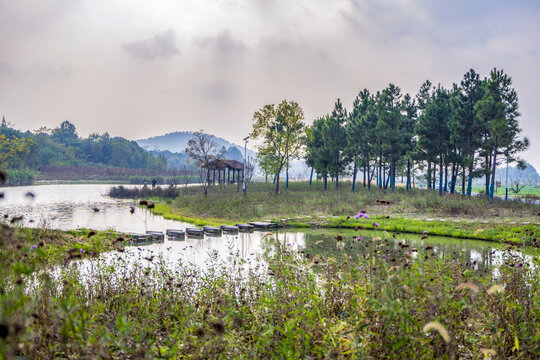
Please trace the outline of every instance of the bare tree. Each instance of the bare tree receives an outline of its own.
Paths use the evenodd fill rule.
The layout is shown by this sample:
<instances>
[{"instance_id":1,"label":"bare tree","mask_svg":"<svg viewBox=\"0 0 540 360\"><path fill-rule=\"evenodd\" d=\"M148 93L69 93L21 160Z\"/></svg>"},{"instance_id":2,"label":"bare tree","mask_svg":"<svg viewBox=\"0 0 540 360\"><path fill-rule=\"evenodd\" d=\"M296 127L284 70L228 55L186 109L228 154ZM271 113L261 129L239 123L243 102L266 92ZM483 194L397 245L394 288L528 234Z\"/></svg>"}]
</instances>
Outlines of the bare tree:
<instances>
[{"instance_id":1,"label":"bare tree","mask_svg":"<svg viewBox=\"0 0 540 360\"><path fill-rule=\"evenodd\" d=\"M207 191L207 187L210 182L210 172L207 166L218 157L220 153L220 149L209 134L203 133L205 131L201 130L194 133L193 138L188 141L188 146L185 151L189 157L193 159L198 167L201 168L201 172L206 171L206 179L204 182L206 185L204 189L206 197ZM199 174L200 178L201 174Z\"/></svg>"},{"instance_id":2,"label":"bare tree","mask_svg":"<svg viewBox=\"0 0 540 360\"><path fill-rule=\"evenodd\" d=\"M219 147L213 140L211 135L207 134L202 130L194 133L193 138L188 141L188 146L185 151L189 157L193 159L198 167L207 166L209 163L218 158L220 151Z\"/></svg>"},{"instance_id":3,"label":"bare tree","mask_svg":"<svg viewBox=\"0 0 540 360\"><path fill-rule=\"evenodd\" d=\"M512 186L509 188L511 192L512 192L517 195L518 194L528 185L522 180L521 176L519 176L512 181Z\"/></svg>"}]
</instances>

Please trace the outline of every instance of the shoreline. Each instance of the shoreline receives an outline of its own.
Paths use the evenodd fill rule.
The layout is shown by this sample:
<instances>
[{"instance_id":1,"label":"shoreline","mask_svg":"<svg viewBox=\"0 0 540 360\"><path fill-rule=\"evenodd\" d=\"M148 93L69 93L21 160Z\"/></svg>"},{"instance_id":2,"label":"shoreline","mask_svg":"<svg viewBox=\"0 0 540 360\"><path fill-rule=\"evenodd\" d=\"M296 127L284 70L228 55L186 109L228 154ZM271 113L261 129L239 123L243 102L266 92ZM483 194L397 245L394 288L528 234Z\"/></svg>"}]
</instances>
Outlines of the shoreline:
<instances>
[{"instance_id":1,"label":"shoreline","mask_svg":"<svg viewBox=\"0 0 540 360\"><path fill-rule=\"evenodd\" d=\"M429 219L413 219L400 217L384 216L373 216L369 219L355 220L349 216L334 216L330 217L316 216L309 216L280 219L264 219L277 224L281 228L291 229L298 228L358 229L365 230L384 231L394 233L404 233L424 235L425 230L430 235L463 239L478 240L501 243L509 243L518 245L540 247L540 242L536 237L540 228L540 223L530 222L506 222L492 223L485 221L463 220ZM170 205L164 201L154 199L156 207L149 209L152 214L161 216L167 219L185 222L200 226L234 225L241 222L262 221L259 219L253 219L241 221L237 221L230 219L200 218L182 215L174 212Z\"/></svg>"}]
</instances>

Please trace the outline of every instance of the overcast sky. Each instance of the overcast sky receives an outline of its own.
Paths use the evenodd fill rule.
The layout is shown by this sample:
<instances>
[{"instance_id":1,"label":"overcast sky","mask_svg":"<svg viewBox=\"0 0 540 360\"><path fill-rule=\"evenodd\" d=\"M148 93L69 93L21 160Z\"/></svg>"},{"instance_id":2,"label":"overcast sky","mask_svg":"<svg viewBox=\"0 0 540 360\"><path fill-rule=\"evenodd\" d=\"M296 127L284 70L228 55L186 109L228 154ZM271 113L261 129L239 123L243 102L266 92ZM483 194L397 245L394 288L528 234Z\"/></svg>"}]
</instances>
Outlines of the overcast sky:
<instances>
[{"instance_id":1,"label":"overcast sky","mask_svg":"<svg viewBox=\"0 0 540 360\"><path fill-rule=\"evenodd\" d=\"M96 132L136 139L177 131L200 129L238 143L251 130L252 114L263 105L287 99L300 102L308 122L332 110L336 98L341 98L348 109L360 89L379 90L391 82L414 95L426 79L447 86L460 81L463 74L471 67L485 77L493 67L501 68L511 76L519 97L523 133L531 139L531 147L523 156L540 170L540 103L537 99L540 85L540 0L464 0L441 1L431 0L246 0L242 1L166 0L0 0L0 113L16 127L24 130L58 126L63 119L73 122L81 136Z\"/></svg>"}]
</instances>

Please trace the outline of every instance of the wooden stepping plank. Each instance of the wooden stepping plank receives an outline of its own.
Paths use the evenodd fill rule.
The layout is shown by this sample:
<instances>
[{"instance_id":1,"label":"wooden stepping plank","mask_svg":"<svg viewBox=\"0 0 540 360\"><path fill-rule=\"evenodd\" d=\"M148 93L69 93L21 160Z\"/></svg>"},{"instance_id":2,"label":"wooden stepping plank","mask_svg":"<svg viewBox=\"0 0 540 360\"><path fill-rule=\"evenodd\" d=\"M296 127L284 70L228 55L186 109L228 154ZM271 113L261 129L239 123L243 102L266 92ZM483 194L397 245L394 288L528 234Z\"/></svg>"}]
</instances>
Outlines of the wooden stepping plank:
<instances>
[{"instance_id":1,"label":"wooden stepping plank","mask_svg":"<svg viewBox=\"0 0 540 360\"><path fill-rule=\"evenodd\" d=\"M208 226L204 226L203 229L204 232L207 233L213 233L211 234L221 233L221 228L219 227Z\"/></svg>"},{"instance_id":2,"label":"wooden stepping plank","mask_svg":"<svg viewBox=\"0 0 540 360\"><path fill-rule=\"evenodd\" d=\"M203 236L204 234L204 230L199 228L186 228L186 234L189 236Z\"/></svg>"},{"instance_id":3,"label":"wooden stepping plank","mask_svg":"<svg viewBox=\"0 0 540 360\"><path fill-rule=\"evenodd\" d=\"M225 232L236 232L240 229L239 228L238 226L226 225L221 225L220 228Z\"/></svg>"}]
</instances>

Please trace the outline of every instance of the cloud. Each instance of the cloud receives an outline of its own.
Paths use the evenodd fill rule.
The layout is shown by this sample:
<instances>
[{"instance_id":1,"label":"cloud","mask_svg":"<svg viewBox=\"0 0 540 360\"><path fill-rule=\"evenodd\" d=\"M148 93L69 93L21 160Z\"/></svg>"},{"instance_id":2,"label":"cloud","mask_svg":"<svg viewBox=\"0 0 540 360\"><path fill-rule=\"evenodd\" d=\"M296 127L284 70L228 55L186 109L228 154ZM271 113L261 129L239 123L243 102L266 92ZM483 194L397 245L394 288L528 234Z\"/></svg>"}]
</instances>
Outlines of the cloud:
<instances>
[{"instance_id":1,"label":"cloud","mask_svg":"<svg viewBox=\"0 0 540 360\"><path fill-rule=\"evenodd\" d=\"M72 75L73 71L72 67L68 65L56 65L50 61L40 60L35 62L29 70L29 73L34 73L46 77L58 79L64 79L68 78Z\"/></svg>"},{"instance_id":2,"label":"cloud","mask_svg":"<svg viewBox=\"0 0 540 360\"><path fill-rule=\"evenodd\" d=\"M232 35L230 30L224 30L215 36L210 36L200 37L195 39L195 44L202 48L212 48L216 51L221 55L236 54L242 52L246 49L246 45L241 41L235 39Z\"/></svg>"},{"instance_id":3,"label":"cloud","mask_svg":"<svg viewBox=\"0 0 540 360\"><path fill-rule=\"evenodd\" d=\"M15 71L14 67L10 64L6 62L5 62L0 59L0 77L3 76L5 76L13 74Z\"/></svg>"},{"instance_id":4,"label":"cloud","mask_svg":"<svg viewBox=\"0 0 540 360\"><path fill-rule=\"evenodd\" d=\"M160 58L167 58L173 56L179 55L180 51L176 44L176 33L171 29L170 29L155 35L151 38L124 44L123 49L134 57L146 60L152 60Z\"/></svg>"},{"instance_id":5,"label":"cloud","mask_svg":"<svg viewBox=\"0 0 540 360\"><path fill-rule=\"evenodd\" d=\"M212 102L215 101L220 102L232 100L237 94L237 92L233 85L223 81L216 81L201 85L203 86L198 85L194 86L194 90L204 98Z\"/></svg>"}]
</instances>

